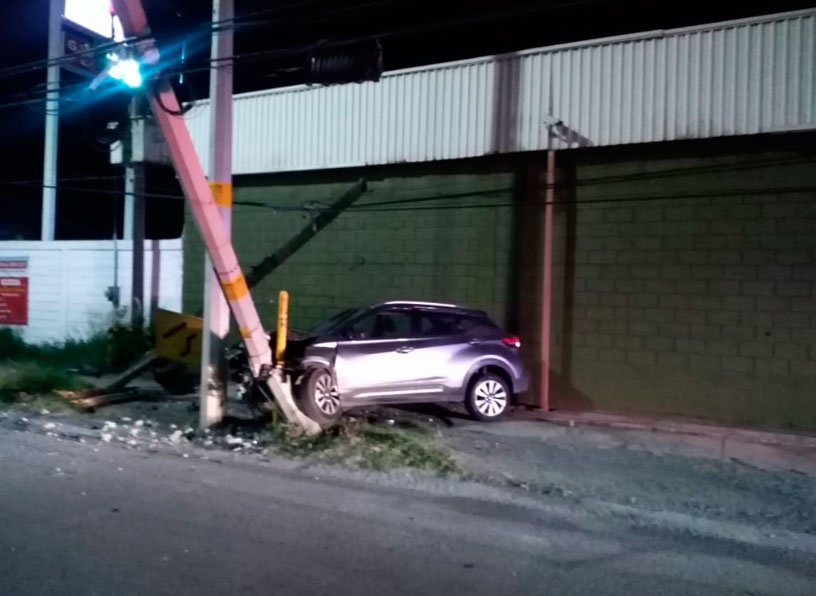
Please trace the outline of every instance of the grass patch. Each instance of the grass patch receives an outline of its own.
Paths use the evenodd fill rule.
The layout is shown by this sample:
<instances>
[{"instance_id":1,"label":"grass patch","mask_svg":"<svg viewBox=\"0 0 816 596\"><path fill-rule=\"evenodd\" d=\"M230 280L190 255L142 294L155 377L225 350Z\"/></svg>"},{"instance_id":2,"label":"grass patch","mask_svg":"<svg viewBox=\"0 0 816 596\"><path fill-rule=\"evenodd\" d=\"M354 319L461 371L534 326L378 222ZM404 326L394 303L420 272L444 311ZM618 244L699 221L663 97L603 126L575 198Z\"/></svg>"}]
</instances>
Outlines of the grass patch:
<instances>
[{"instance_id":1,"label":"grass patch","mask_svg":"<svg viewBox=\"0 0 816 596\"><path fill-rule=\"evenodd\" d=\"M419 430L406 430L377 426L358 420L345 420L336 426L316 436L299 435L288 431L285 427L276 428L273 443L279 453L333 463L383 471L404 468L411 468L435 472L442 475L460 471L455 461L446 449L436 444L431 436Z\"/></svg>"},{"instance_id":2,"label":"grass patch","mask_svg":"<svg viewBox=\"0 0 816 596\"><path fill-rule=\"evenodd\" d=\"M86 340L69 339L62 343L37 345L27 344L14 329L0 327L0 361L32 361L46 367L103 372L117 372L125 369L152 346L152 339L148 333L138 331L122 326L114 326L106 333L99 333Z\"/></svg>"},{"instance_id":3,"label":"grass patch","mask_svg":"<svg viewBox=\"0 0 816 596\"><path fill-rule=\"evenodd\" d=\"M31 403L37 397L47 395L59 390L75 390L85 387L77 379L58 369L31 362L24 362L20 363L6 363L0 367L0 402L11 404Z\"/></svg>"},{"instance_id":4,"label":"grass patch","mask_svg":"<svg viewBox=\"0 0 816 596\"><path fill-rule=\"evenodd\" d=\"M34 361L45 367L58 368L77 368L84 367L102 370L107 367L109 344L108 338L103 334L96 335L87 340L78 340L70 339L60 344L47 344L37 345L27 344L14 330L7 328L0 328L0 360L15 361Z\"/></svg>"}]
</instances>

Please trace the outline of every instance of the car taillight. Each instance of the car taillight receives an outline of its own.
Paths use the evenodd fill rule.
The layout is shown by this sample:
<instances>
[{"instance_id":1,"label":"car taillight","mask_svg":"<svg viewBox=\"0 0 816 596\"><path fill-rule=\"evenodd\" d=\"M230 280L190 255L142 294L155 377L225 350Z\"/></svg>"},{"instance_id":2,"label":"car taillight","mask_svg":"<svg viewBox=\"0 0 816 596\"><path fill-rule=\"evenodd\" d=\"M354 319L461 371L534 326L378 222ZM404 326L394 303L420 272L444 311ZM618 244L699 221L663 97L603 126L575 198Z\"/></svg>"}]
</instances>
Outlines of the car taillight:
<instances>
[{"instance_id":1,"label":"car taillight","mask_svg":"<svg viewBox=\"0 0 816 596\"><path fill-rule=\"evenodd\" d=\"M510 335L512 336L504 336L501 341L506 345L511 347L520 348L521 344L519 337Z\"/></svg>"}]
</instances>

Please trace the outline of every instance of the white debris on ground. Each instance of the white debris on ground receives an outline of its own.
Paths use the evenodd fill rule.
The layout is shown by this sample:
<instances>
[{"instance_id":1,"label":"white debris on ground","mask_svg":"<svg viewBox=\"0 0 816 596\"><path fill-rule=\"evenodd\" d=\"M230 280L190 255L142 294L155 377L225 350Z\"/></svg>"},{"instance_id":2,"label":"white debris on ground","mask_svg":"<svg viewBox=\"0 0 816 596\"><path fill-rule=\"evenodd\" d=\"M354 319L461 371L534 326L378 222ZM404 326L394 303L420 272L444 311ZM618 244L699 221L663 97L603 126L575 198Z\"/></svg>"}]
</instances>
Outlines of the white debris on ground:
<instances>
[{"instance_id":1,"label":"white debris on ground","mask_svg":"<svg viewBox=\"0 0 816 596\"><path fill-rule=\"evenodd\" d=\"M127 449L155 451L167 446L179 451L180 456L191 447L229 451L245 454L266 454L273 437L267 424L255 424L253 420L239 417L236 422L219 428L199 429L190 424L182 424L167 417L167 411L154 408L158 415L158 420L141 412L132 415L127 411L115 414L109 413L107 418L86 419L90 424L79 422L86 430L78 429L60 413L55 414L42 408L32 420L21 416L16 418L14 424L27 428L30 424L40 429L45 434L60 440L67 438L80 442L97 442L101 444L116 444ZM191 412L188 406L171 412L176 416L189 417Z\"/></svg>"}]
</instances>

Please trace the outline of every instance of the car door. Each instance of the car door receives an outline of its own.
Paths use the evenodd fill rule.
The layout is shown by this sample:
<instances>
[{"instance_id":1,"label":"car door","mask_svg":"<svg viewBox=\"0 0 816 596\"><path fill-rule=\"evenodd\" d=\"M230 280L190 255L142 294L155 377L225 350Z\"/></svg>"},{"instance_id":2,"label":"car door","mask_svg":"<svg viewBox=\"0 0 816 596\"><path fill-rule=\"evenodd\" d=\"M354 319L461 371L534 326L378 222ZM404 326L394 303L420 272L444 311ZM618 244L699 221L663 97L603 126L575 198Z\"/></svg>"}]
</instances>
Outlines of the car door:
<instances>
[{"instance_id":1,"label":"car door","mask_svg":"<svg viewBox=\"0 0 816 596\"><path fill-rule=\"evenodd\" d=\"M411 313L409 309L385 308L370 312L351 322L339 335L335 368L339 393L347 400L368 400L386 398L400 399L415 393L414 367L410 363L414 353L414 342L410 336L411 326Z\"/></svg>"},{"instance_id":2,"label":"car door","mask_svg":"<svg viewBox=\"0 0 816 596\"><path fill-rule=\"evenodd\" d=\"M426 397L441 396L459 388L451 387L451 377L457 376L455 369L456 356L467 344L465 339L459 328L459 315L453 313L430 309L418 309L415 315L412 333L414 351L411 363L414 370L415 383L419 393Z\"/></svg>"}]
</instances>

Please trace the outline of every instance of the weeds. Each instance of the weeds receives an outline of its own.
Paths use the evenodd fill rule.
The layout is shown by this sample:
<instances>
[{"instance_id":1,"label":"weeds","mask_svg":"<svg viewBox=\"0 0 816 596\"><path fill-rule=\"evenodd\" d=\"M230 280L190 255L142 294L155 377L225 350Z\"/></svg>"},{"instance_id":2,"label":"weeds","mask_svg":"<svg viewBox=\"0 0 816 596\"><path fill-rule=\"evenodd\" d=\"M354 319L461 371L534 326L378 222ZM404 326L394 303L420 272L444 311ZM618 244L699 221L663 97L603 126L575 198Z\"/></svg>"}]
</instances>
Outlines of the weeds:
<instances>
[{"instance_id":1,"label":"weeds","mask_svg":"<svg viewBox=\"0 0 816 596\"><path fill-rule=\"evenodd\" d=\"M0 401L7 403L18 403L32 400L30 396L49 394L59 390L74 390L84 387L77 379L58 369L41 365L31 362L9 363L0 368Z\"/></svg>"},{"instance_id":2,"label":"weeds","mask_svg":"<svg viewBox=\"0 0 816 596\"><path fill-rule=\"evenodd\" d=\"M432 471L442 475L459 472L459 468L449 452L435 443L428 434L420 431L380 427L357 420L347 420L315 436L299 435L290 431L285 427L276 428L273 444L280 453L293 456L306 457L330 463L338 463L382 471L403 468L412 468Z\"/></svg>"},{"instance_id":3,"label":"weeds","mask_svg":"<svg viewBox=\"0 0 816 596\"><path fill-rule=\"evenodd\" d=\"M36 345L28 344L14 331L8 328L0 328L0 361L25 361L36 362L44 367L63 368L91 368L101 370L106 369L108 357L107 353L109 340L102 333L87 340L80 340L70 339L61 344L50 344Z\"/></svg>"},{"instance_id":4,"label":"weeds","mask_svg":"<svg viewBox=\"0 0 816 596\"><path fill-rule=\"evenodd\" d=\"M81 372L117 372L124 369L151 347L151 338L149 334L121 325L115 325L106 333L99 333L86 340L69 339L63 343L35 345L27 344L14 330L7 328L0 328L0 361L35 362L42 366L63 369L75 369Z\"/></svg>"}]
</instances>

